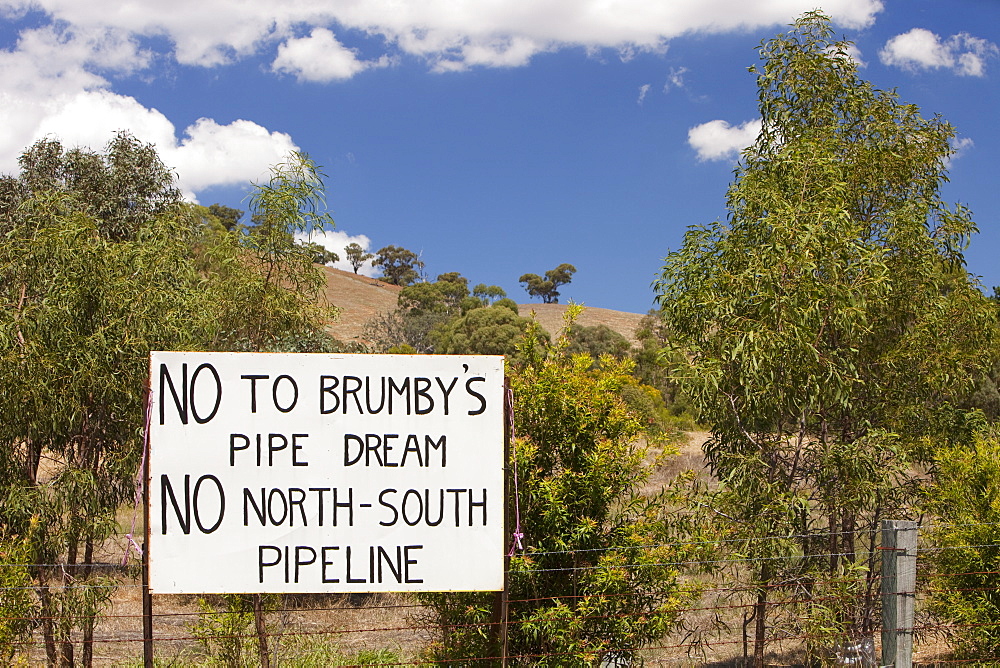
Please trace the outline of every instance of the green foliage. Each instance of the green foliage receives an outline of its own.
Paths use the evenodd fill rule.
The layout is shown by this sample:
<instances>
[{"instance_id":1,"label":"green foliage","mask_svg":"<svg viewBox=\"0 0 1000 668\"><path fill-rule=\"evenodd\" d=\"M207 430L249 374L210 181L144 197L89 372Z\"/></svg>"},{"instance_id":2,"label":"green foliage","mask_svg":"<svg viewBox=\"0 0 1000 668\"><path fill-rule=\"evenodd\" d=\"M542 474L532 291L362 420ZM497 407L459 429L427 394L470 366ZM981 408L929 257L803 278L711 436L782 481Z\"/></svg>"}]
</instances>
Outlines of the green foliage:
<instances>
[{"instance_id":1,"label":"green foliage","mask_svg":"<svg viewBox=\"0 0 1000 668\"><path fill-rule=\"evenodd\" d=\"M523 325L517 317L517 305L509 299L500 298L494 303L514 314L465 317L472 311L488 305L490 296L503 295L503 290L494 286L476 285L479 296L470 296L467 279L457 272L449 272L438 276L436 282L419 282L405 287L399 292L398 307L394 312L378 316L366 325L366 337L374 342L377 349L384 351L407 349L420 353L442 352L461 349L471 352L477 345L481 354L502 348L513 353L517 337L523 330ZM492 329L513 324L515 328L499 332ZM514 337L501 344L498 338L504 334Z\"/></svg>"},{"instance_id":2,"label":"green foliage","mask_svg":"<svg viewBox=\"0 0 1000 668\"><path fill-rule=\"evenodd\" d=\"M225 223L210 211L208 207L198 205L189 203L182 203L180 206L190 218L193 226L202 228L203 234L207 237L223 235L226 231Z\"/></svg>"},{"instance_id":3,"label":"green foliage","mask_svg":"<svg viewBox=\"0 0 1000 668\"><path fill-rule=\"evenodd\" d=\"M450 272L438 276L435 282L422 282L406 286L400 291L398 301L399 307L405 311L407 315L418 316L428 314L438 314L453 315L460 312L463 301L469 296L468 281L457 272Z\"/></svg>"},{"instance_id":4,"label":"green foliage","mask_svg":"<svg viewBox=\"0 0 1000 668\"><path fill-rule=\"evenodd\" d=\"M955 629L952 640L957 659L982 662L974 665L992 665L1000 650L1000 630L996 623L1000 615L1000 527L1000 434L994 427L977 434L971 445L963 444L946 448L937 453L937 475L928 495L928 509L935 517L927 537L937 549L927 553L934 577L931 581L929 607L930 611Z\"/></svg>"},{"instance_id":5,"label":"green foliage","mask_svg":"<svg viewBox=\"0 0 1000 668\"><path fill-rule=\"evenodd\" d=\"M250 351L270 348L278 337L298 336L309 338L326 321L334 317L337 311L324 303L321 292L325 275L314 266L315 250L294 241L294 233L307 233L333 224L326 210L322 174L317 166L306 154L294 153L274 167L269 181L255 186L249 197L251 214L256 224L244 230L236 230L208 242L199 268L209 279L204 286L215 322L215 334L209 347L219 350Z\"/></svg>"},{"instance_id":6,"label":"green foliage","mask_svg":"<svg viewBox=\"0 0 1000 668\"><path fill-rule=\"evenodd\" d=\"M559 294L558 289L561 285L568 284L576 270L574 266L565 262L546 272L544 278L534 274L523 274L518 281L523 284L529 295L535 297L541 297L544 303L558 303Z\"/></svg>"},{"instance_id":7,"label":"green foliage","mask_svg":"<svg viewBox=\"0 0 1000 668\"><path fill-rule=\"evenodd\" d=\"M622 359L628 356L631 350L631 345L626 338L606 325L586 326L574 323L567 332L567 337L569 341L567 352L571 354L585 353L598 360L602 355L609 355L617 359Z\"/></svg>"},{"instance_id":8,"label":"green foliage","mask_svg":"<svg viewBox=\"0 0 1000 668\"><path fill-rule=\"evenodd\" d=\"M321 353L350 353L363 352L354 344L347 344L335 338L324 330L318 328L310 331L290 333L276 336L267 343L259 352Z\"/></svg>"},{"instance_id":9,"label":"green foliage","mask_svg":"<svg viewBox=\"0 0 1000 668\"><path fill-rule=\"evenodd\" d=\"M480 300L483 306L490 306L498 300L507 297L506 292L498 286L479 283L472 290L472 295L476 298Z\"/></svg>"},{"instance_id":10,"label":"green foliage","mask_svg":"<svg viewBox=\"0 0 1000 668\"><path fill-rule=\"evenodd\" d=\"M990 351L990 361L987 367L978 373L974 388L958 402L963 409L979 409L991 421L995 422L1000 420L1000 379L1000 347L994 345ZM987 302L993 307L995 322L1000 322L1000 288L994 286L993 293Z\"/></svg>"},{"instance_id":11,"label":"green foliage","mask_svg":"<svg viewBox=\"0 0 1000 668\"><path fill-rule=\"evenodd\" d=\"M940 118L924 120L914 107L860 79L847 42L833 41L827 18L809 12L788 32L762 44L758 86L763 128L756 142L744 152L727 197L729 220L689 229L681 249L670 254L656 287L677 380L713 434L704 451L722 485L714 501L729 535L748 539L746 553L755 556L804 555L790 561L762 562L750 580L758 586L755 658L762 662L768 585L808 581L821 573L862 572L860 560L868 558L867 579L873 576L874 547L869 540L882 517L905 516L917 481L910 477L912 459L924 456L918 442L941 422L935 417L967 391L974 373L983 367L995 321L974 281L965 272L962 251L975 228L967 209L946 207L939 196L954 130ZM840 630L854 634L871 632L870 615L839 614ZM755 542L752 538L778 535L801 536L785 545Z\"/></svg>"},{"instance_id":12,"label":"green foliage","mask_svg":"<svg viewBox=\"0 0 1000 668\"><path fill-rule=\"evenodd\" d=\"M337 646L322 638L315 639L304 638L296 641L295 649L286 653L282 659L281 665L297 668L321 668L343 666L398 666L415 665L403 662L397 652L387 649L365 649L354 654L342 652Z\"/></svg>"},{"instance_id":13,"label":"green foliage","mask_svg":"<svg viewBox=\"0 0 1000 668\"><path fill-rule=\"evenodd\" d=\"M679 588L676 563L694 554L682 547L663 545L670 534L670 523L663 513L665 499L643 498L638 492L651 471L641 439L643 424L622 399L623 390L633 384L630 361L605 357L598 368L588 355L568 355L566 338L551 346L538 338L534 327L521 342L523 365L510 365L507 376L514 395L513 453L516 463L525 549L511 559L507 591L512 600L507 651L511 665L554 666L596 666L608 651L635 648L660 637L671 627L689 596ZM496 656L486 623L490 621L491 594L426 594L425 598L445 630L441 639L429 649L432 658L461 664L464 657ZM497 310L493 308L472 311L469 315Z\"/></svg>"},{"instance_id":14,"label":"green foliage","mask_svg":"<svg viewBox=\"0 0 1000 668\"><path fill-rule=\"evenodd\" d=\"M259 642L256 630L251 595L225 595L198 599L199 613L197 621L190 626L191 633L200 643L204 655L184 657L184 665L224 666L228 668L259 666ZM354 654L344 652L330 637L321 634L298 636L282 636L288 629L274 622L265 626L269 635L268 648L273 664L301 668L321 668L337 666L402 665L398 653L387 649L363 650ZM264 594L261 598L262 613L273 618L284 597Z\"/></svg>"},{"instance_id":15,"label":"green foliage","mask_svg":"<svg viewBox=\"0 0 1000 668\"><path fill-rule=\"evenodd\" d=\"M448 322L464 311L470 298L466 279L457 272L450 272L439 276L435 282L419 282L405 287L400 291L395 311L375 317L366 327L366 335L380 350L397 349L401 347L408 347L419 353L433 352L435 345L430 333L436 328ZM472 299L476 306L480 305L478 300Z\"/></svg>"},{"instance_id":16,"label":"green foliage","mask_svg":"<svg viewBox=\"0 0 1000 668\"><path fill-rule=\"evenodd\" d=\"M424 262L420 260L417 254L404 248L393 245L389 245L378 250L373 261L373 265L381 268L383 273L382 280L393 285L408 286L420 280L420 271L424 266Z\"/></svg>"},{"instance_id":17,"label":"green foliage","mask_svg":"<svg viewBox=\"0 0 1000 668\"><path fill-rule=\"evenodd\" d=\"M665 349L670 339L664 320L654 311L643 317L635 333L639 345L633 349L633 358L636 364L634 374L640 383L656 388L659 392L676 422L685 424L687 430L694 430L696 426L690 401L681 391L679 385L674 379L672 371L678 366L678 352Z\"/></svg>"},{"instance_id":18,"label":"green foliage","mask_svg":"<svg viewBox=\"0 0 1000 668\"><path fill-rule=\"evenodd\" d=\"M390 312L379 314L366 323L364 330L364 338L372 342L375 351L384 352L404 347L418 354L426 354L434 352L434 345L428 334L436 327L451 320L453 316L446 312L434 312L413 314L402 308L397 308Z\"/></svg>"},{"instance_id":19,"label":"green foliage","mask_svg":"<svg viewBox=\"0 0 1000 668\"><path fill-rule=\"evenodd\" d=\"M200 611L198 621L191 626L191 634L201 643L208 654L216 658L221 665L237 667L252 666L259 652L253 634L254 623L252 610L247 606L236 607L230 602L222 611L218 611L204 599L199 599L198 603ZM249 646L252 641L254 646Z\"/></svg>"},{"instance_id":20,"label":"green foliage","mask_svg":"<svg viewBox=\"0 0 1000 668\"><path fill-rule=\"evenodd\" d=\"M523 318L514 311L501 305L495 305L490 307L477 308L438 326L430 332L429 337L434 347L434 352L441 354L479 354L517 356L519 351L519 340L534 322L529 318Z\"/></svg>"},{"instance_id":21,"label":"green foliage","mask_svg":"<svg viewBox=\"0 0 1000 668\"><path fill-rule=\"evenodd\" d=\"M233 231L238 227L239 221L243 216L245 212L241 210L215 203L207 207L209 214L218 219L226 230Z\"/></svg>"},{"instance_id":22,"label":"green foliage","mask_svg":"<svg viewBox=\"0 0 1000 668\"><path fill-rule=\"evenodd\" d=\"M332 264L340 260L339 255L335 252L329 250L325 247L318 243L309 241L301 242L300 240L299 244L308 251L311 255L313 263L323 265Z\"/></svg>"},{"instance_id":23,"label":"green foliage","mask_svg":"<svg viewBox=\"0 0 1000 668\"><path fill-rule=\"evenodd\" d=\"M635 378L633 373L633 381L622 388L622 399L636 416L640 418L646 431L652 436L659 437L679 438L683 431L697 428L690 419L681 418L671 412L662 395L656 388L639 383Z\"/></svg>"},{"instance_id":24,"label":"green foliage","mask_svg":"<svg viewBox=\"0 0 1000 668\"><path fill-rule=\"evenodd\" d=\"M208 225L203 211L180 203L170 174L151 149L126 135L117 135L103 153L61 149L57 141L43 140L24 153L21 174L2 180L0 210L5 232L0 241L0 397L0 546L23 546L24 564L67 563L66 569L34 568L29 572L35 583L48 661L74 662L73 638L83 638L83 663L92 660L94 619L115 589L113 580L93 577L88 568L103 540L117 530L115 511L134 494L134 478L140 456L148 357L150 350L254 348L320 335L327 311L315 301L320 279L307 253L293 245L290 233L324 217L309 209L316 170L300 155L276 169L275 177L252 196L259 224L247 232ZM18 610L22 603L8 597L2 602Z\"/></svg>"},{"instance_id":25,"label":"green foliage","mask_svg":"<svg viewBox=\"0 0 1000 668\"><path fill-rule=\"evenodd\" d=\"M43 194L63 194L73 199L72 209L95 220L98 233L103 237L113 241L133 238L146 223L159 215L173 211L180 199L180 192L175 188L173 174L162 164L152 145L144 145L129 134L123 132L116 135L101 154L78 148L65 150L60 142L54 139L40 140L26 150L19 159L21 174L17 177L3 177L0 205L6 212L12 212L17 206ZM16 216L4 216L3 226L11 225Z\"/></svg>"},{"instance_id":26,"label":"green foliage","mask_svg":"<svg viewBox=\"0 0 1000 668\"><path fill-rule=\"evenodd\" d=\"M515 313L519 313L519 308L516 302L509 298L502 298L493 303L493 307L506 308L514 312Z\"/></svg>"},{"instance_id":27,"label":"green foliage","mask_svg":"<svg viewBox=\"0 0 1000 668\"><path fill-rule=\"evenodd\" d=\"M357 274L361 266L366 262L374 258L373 254L365 252L363 248L356 242L352 242L345 247L345 253L347 258L353 269L355 274Z\"/></svg>"},{"instance_id":28,"label":"green foliage","mask_svg":"<svg viewBox=\"0 0 1000 668\"><path fill-rule=\"evenodd\" d=\"M30 589L32 580L28 566L24 565L30 563L30 542L23 537L13 535L0 538L0 581L0 608L3 612L0 618L0 658L10 663L15 653L15 643L25 640L30 635L33 617L37 616L36 605Z\"/></svg>"}]
</instances>

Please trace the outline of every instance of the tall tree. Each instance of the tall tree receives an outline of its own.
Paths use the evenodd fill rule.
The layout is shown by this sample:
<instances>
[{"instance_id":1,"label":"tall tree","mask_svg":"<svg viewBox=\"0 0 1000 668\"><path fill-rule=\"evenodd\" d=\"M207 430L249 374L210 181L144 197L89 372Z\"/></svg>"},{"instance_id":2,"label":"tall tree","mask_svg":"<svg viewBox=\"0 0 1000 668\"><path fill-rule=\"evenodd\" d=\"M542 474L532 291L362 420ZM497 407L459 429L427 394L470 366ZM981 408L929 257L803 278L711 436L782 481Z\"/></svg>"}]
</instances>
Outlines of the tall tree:
<instances>
[{"instance_id":1,"label":"tall tree","mask_svg":"<svg viewBox=\"0 0 1000 668\"><path fill-rule=\"evenodd\" d=\"M763 43L757 79L763 131L744 153L727 196L728 220L689 229L679 250L670 253L656 288L678 367L676 375L712 433L704 453L722 485L714 501L729 534L754 558L755 663L763 665L769 600L793 583L816 597L822 592L821 577L868 571L868 578L852 582L866 601L860 610L840 609L825 623L851 635L871 634L876 526L887 514L902 515L915 482L910 466L927 456L920 437L930 432L982 363L993 325L985 298L964 269L963 249L976 228L966 208L945 206L940 193L955 131L941 118L923 119L915 107L859 78L847 42L834 40L827 17L809 12L787 32ZM806 602L799 617L804 625L827 613L829 608ZM757 540L766 536L793 536L787 540Z\"/></svg>"},{"instance_id":2,"label":"tall tree","mask_svg":"<svg viewBox=\"0 0 1000 668\"><path fill-rule=\"evenodd\" d=\"M331 251L321 244L310 241L299 241L298 243L309 251L311 255L314 264L326 265L335 263L340 260L340 256L336 252Z\"/></svg>"},{"instance_id":3,"label":"tall tree","mask_svg":"<svg viewBox=\"0 0 1000 668\"><path fill-rule=\"evenodd\" d=\"M524 274L518 279L530 296L542 297L543 303L558 303L559 293L558 289L561 285L568 284L576 270L574 266L564 262L553 269L546 272L544 278L534 274Z\"/></svg>"},{"instance_id":4,"label":"tall tree","mask_svg":"<svg viewBox=\"0 0 1000 668\"><path fill-rule=\"evenodd\" d=\"M438 276L435 282L420 282L404 287L399 294L398 305L409 315L417 316L430 313L434 313L446 316L456 315L470 306L481 306L482 302L478 299L469 297L468 279L464 277L458 272L449 272Z\"/></svg>"},{"instance_id":5,"label":"tall tree","mask_svg":"<svg viewBox=\"0 0 1000 668\"><path fill-rule=\"evenodd\" d=\"M249 198L249 206L253 224L244 230L237 228L217 240L212 252L207 254L204 271L215 280L209 282L207 288L222 291L212 295L218 324L216 338L211 345L218 350L268 350L280 339L295 336L312 337L317 326L332 314L321 297L324 276L314 265L316 255L313 248L296 242L293 236L332 227L333 222L326 208L323 174L313 160L305 153L293 152L284 161L273 166L268 180L254 185Z\"/></svg>"}]
</instances>

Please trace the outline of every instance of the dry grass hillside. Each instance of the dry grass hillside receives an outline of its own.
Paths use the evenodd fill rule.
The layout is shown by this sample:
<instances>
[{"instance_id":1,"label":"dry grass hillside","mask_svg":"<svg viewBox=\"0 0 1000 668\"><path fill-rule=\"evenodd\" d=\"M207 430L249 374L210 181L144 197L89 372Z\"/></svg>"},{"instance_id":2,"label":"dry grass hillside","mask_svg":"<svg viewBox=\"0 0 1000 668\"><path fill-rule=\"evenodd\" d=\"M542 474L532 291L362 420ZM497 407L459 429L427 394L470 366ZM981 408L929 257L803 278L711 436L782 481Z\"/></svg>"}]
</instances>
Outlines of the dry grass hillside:
<instances>
[{"instance_id":1,"label":"dry grass hillside","mask_svg":"<svg viewBox=\"0 0 1000 668\"><path fill-rule=\"evenodd\" d=\"M329 326L330 333L338 339L345 342L361 341L365 324L375 316L391 311L395 308L401 287L383 282L376 279L324 266L326 277L325 295L328 301L341 309L339 319Z\"/></svg>"},{"instance_id":2,"label":"dry grass hillside","mask_svg":"<svg viewBox=\"0 0 1000 668\"><path fill-rule=\"evenodd\" d=\"M396 307L400 287L371 278L324 266L326 277L325 293L327 300L341 309L339 320L330 324L329 331L337 338L345 342L363 342L364 325L377 315L391 311ZM634 344L636 330L643 316L639 314L587 307L578 319L579 324L590 326L603 324L620 333ZM561 330L566 304L519 304L519 313L528 318L532 313L544 329L554 336Z\"/></svg>"},{"instance_id":3,"label":"dry grass hillside","mask_svg":"<svg viewBox=\"0 0 1000 668\"><path fill-rule=\"evenodd\" d=\"M586 307L577 320L578 324L589 327L603 324L622 335L634 345L638 345L634 335L644 315L601 308ZM563 304L519 304L519 314L529 318L534 312L534 317L546 331L555 336L562 330L564 324L563 317L567 306Z\"/></svg>"}]
</instances>

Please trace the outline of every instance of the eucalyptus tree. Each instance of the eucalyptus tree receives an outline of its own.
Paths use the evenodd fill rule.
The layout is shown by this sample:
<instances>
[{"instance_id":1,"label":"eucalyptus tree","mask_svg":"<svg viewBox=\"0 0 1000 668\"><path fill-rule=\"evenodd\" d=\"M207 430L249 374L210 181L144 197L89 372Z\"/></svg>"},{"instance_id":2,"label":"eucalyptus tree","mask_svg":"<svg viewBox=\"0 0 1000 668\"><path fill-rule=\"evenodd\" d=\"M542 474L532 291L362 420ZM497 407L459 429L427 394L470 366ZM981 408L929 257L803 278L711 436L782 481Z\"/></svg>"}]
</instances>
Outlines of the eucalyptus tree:
<instances>
[{"instance_id":1,"label":"eucalyptus tree","mask_svg":"<svg viewBox=\"0 0 1000 668\"><path fill-rule=\"evenodd\" d=\"M501 287L494 285L488 285L481 283L475 285L472 290L472 295L479 300L483 306L489 306L499 300L507 297L506 293Z\"/></svg>"},{"instance_id":2,"label":"eucalyptus tree","mask_svg":"<svg viewBox=\"0 0 1000 668\"><path fill-rule=\"evenodd\" d=\"M313 246L296 242L293 236L333 227L333 221L326 208L322 171L307 154L295 152L272 168L268 181L256 184L247 198L253 224L245 229L235 228L225 235L215 238L210 252L206 252L203 270L211 279L205 287L213 305L216 326L210 346L225 350L268 350L279 339L295 336L310 338L334 313L321 297L325 275L314 266L316 255Z\"/></svg>"},{"instance_id":3,"label":"eucalyptus tree","mask_svg":"<svg viewBox=\"0 0 1000 668\"><path fill-rule=\"evenodd\" d=\"M763 665L768 600L787 586L809 601L801 614L808 632L835 627L848 634L870 634L875 533L879 519L903 514L918 481L909 472L930 455L923 438L948 421L949 403L967 391L972 374L982 366L993 325L986 300L964 268L963 251L976 228L967 208L947 206L940 196L955 130L941 118L922 118L917 108L859 78L848 42L834 40L827 17L808 12L789 31L761 44L762 68L756 68L762 129L756 141L743 154L727 196L728 220L688 229L681 249L671 252L655 286L679 381L712 432L704 454L722 485L714 500L717 516L743 553L752 556L756 664ZM858 609L820 604L820 572L833 577L865 601Z\"/></svg>"},{"instance_id":4,"label":"eucalyptus tree","mask_svg":"<svg viewBox=\"0 0 1000 668\"><path fill-rule=\"evenodd\" d=\"M315 304L316 292L293 293L296 287L319 286L308 252L291 245L291 230L311 224L318 185L315 167L303 156L292 156L252 197L253 208L267 220L266 228L245 232L207 224L199 211L181 202L171 174L151 147L121 133L101 153L65 148L54 140L39 141L21 156L21 174L0 180L0 356L0 547L36 585L38 619L50 664L74 664L73 629L83 630L82 663L91 663L94 617L114 589L111 578L94 577L92 565L104 542L118 529L115 514L121 504L132 498L141 451L149 350L158 349L224 349L235 343L259 347L289 334L321 329L323 310ZM8 607L25 601L0 599L10 617ZM45 567L63 561L68 569Z\"/></svg>"},{"instance_id":5,"label":"eucalyptus tree","mask_svg":"<svg viewBox=\"0 0 1000 668\"><path fill-rule=\"evenodd\" d=\"M434 352L440 354L480 354L517 356L519 343L526 332L532 327L533 319L519 316L515 305L499 302L491 306L475 308L438 325L429 332L428 337L432 343Z\"/></svg>"},{"instance_id":6,"label":"eucalyptus tree","mask_svg":"<svg viewBox=\"0 0 1000 668\"><path fill-rule=\"evenodd\" d=\"M542 297L543 303L557 303L560 295L558 289L561 285L568 284L576 270L575 266L567 263L562 263L555 268L545 272L544 278L535 274L524 274L518 279L530 296Z\"/></svg>"},{"instance_id":7,"label":"eucalyptus tree","mask_svg":"<svg viewBox=\"0 0 1000 668\"><path fill-rule=\"evenodd\" d=\"M420 280L421 276L420 272L423 268L425 263L420 259L418 254L405 248L393 245L389 245L378 250L372 263L374 266L381 267L383 273L382 280L391 284L403 286L408 286Z\"/></svg>"},{"instance_id":8,"label":"eucalyptus tree","mask_svg":"<svg viewBox=\"0 0 1000 668\"><path fill-rule=\"evenodd\" d=\"M352 242L345 247L345 253L348 260L352 267L355 274L359 272L360 267L376 256L365 251L360 244L356 242Z\"/></svg>"}]
</instances>

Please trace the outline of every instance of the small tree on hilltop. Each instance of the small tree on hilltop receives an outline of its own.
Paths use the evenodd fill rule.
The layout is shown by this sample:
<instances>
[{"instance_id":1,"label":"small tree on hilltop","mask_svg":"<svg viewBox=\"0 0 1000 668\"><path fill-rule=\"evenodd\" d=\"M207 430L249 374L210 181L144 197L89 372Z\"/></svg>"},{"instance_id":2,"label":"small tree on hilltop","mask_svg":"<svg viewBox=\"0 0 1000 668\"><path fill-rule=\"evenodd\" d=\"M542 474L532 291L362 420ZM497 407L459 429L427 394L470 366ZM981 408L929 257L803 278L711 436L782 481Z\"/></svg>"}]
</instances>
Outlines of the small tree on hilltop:
<instances>
[{"instance_id":1,"label":"small tree on hilltop","mask_svg":"<svg viewBox=\"0 0 1000 668\"><path fill-rule=\"evenodd\" d=\"M546 272L544 278L534 274L523 274L518 281L523 284L528 295L541 297L544 303L558 303L559 291L559 286L569 283L576 269L572 264L564 263Z\"/></svg>"},{"instance_id":2,"label":"small tree on hilltop","mask_svg":"<svg viewBox=\"0 0 1000 668\"><path fill-rule=\"evenodd\" d=\"M484 306L489 306L498 300L507 297L506 292L498 286L479 283L472 290L472 294L475 298L479 299Z\"/></svg>"},{"instance_id":3,"label":"small tree on hilltop","mask_svg":"<svg viewBox=\"0 0 1000 668\"><path fill-rule=\"evenodd\" d=\"M391 284L403 286L411 285L420 279L420 271L424 266L424 262L420 260L417 254L404 248L393 245L389 245L378 250L373 265L382 268L383 275L382 280Z\"/></svg>"},{"instance_id":4,"label":"small tree on hilltop","mask_svg":"<svg viewBox=\"0 0 1000 668\"><path fill-rule=\"evenodd\" d=\"M345 247L345 253L348 260L352 267L356 275L362 265L375 257L373 254L366 252L357 242L352 242Z\"/></svg>"},{"instance_id":5,"label":"small tree on hilltop","mask_svg":"<svg viewBox=\"0 0 1000 668\"><path fill-rule=\"evenodd\" d=\"M341 259L337 253L328 249L324 246L318 243L309 241L297 242L310 253L314 264L326 265L338 262Z\"/></svg>"}]
</instances>

